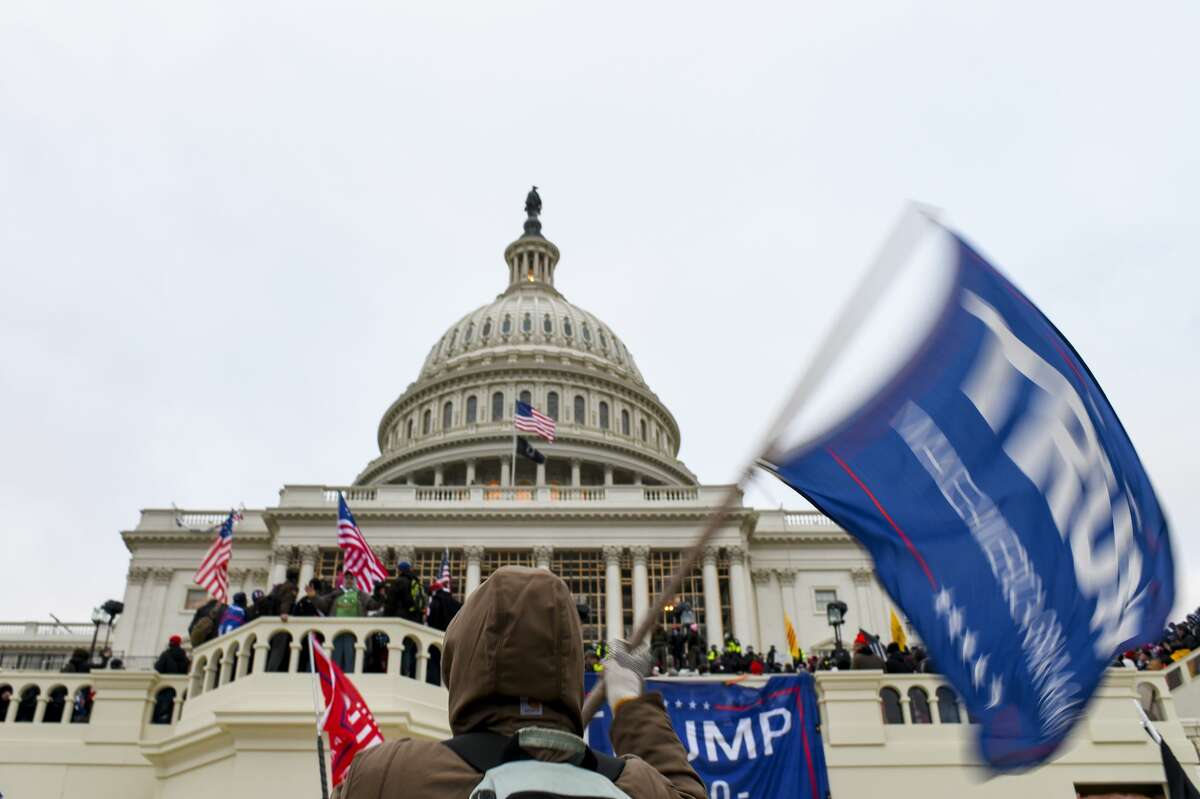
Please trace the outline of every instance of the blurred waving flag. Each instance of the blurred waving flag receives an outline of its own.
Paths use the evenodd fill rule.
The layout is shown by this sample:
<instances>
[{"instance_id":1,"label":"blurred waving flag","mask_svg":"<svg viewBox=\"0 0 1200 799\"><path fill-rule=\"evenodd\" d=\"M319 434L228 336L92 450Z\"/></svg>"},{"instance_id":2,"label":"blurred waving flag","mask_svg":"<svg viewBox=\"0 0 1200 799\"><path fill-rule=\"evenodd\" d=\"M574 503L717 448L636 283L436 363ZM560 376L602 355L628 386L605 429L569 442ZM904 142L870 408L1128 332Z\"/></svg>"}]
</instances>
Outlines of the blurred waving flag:
<instances>
[{"instance_id":1,"label":"blurred waving flag","mask_svg":"<svg viewBox=\"0 0 1200 799\"><path fill-rule=\"evenodd\" d=\"M309 648L314 654L312 663L320 685L324 703L320 726L328 735L333 786L338 786L344 778L356 754L384 742L383 736L373 715L355 686L325 652L320 642L310 633Z\"/></svg>"},{"instance_id":2,"label":"blurred waving flag","mask_svg":"<svg viewBox=\"0 0 1200 799\"><path fill-rule=\"evenodd\" d=\"M337 543L343 553L344 561L343 572L355 575L358 588L369 594L373 591L376 584L387 579L387 571L384 565L369 546L357 525L343 495L338 492L338 526Z\"/></svg>"},{"instance_id":3,"label":"blurred waving flag","mask_svg":"<svg viewBox=\"0 0 1200 799\"><path fill-rule=\"evenodd\" d=\"M514 425L516 430L533 433L552 443L555 439L556 423L552 418L539 412L528 403L517 401L516 406L516 411L514 415Z\"/></svg>"},{"instance_id":4,"label":"blurred waving flag","mask_svg":"<svg viewBox=\"0 0 1200 799\"><path fill-rule=\"evenodd\" d=\"M206 590L208 594L223 604L229 604L228 581L228 566L232 552L234 525L243 518L239 512L231 511L219 528L217 537L206 554L193 578L195 583Z\"/></svg>"},{"instance_id":5,"label":"blurred waving flag","mask_svg":"<svg viewBox=\"0 0 1200 799\"><path fill-rule=\"evenodd\" d=\"M1116 651L1160 635L1174 600L1174 570L1166 518L1130 439L1087 366L1054 325L998 271L955 234L927 219L926 232L948 278L946 295L907 360L858 407L766 465L869 548L880 580L980 723L980 753L994 769L1032 766L1051 756L1080 717Z\"/></svg>"}]
</instances>

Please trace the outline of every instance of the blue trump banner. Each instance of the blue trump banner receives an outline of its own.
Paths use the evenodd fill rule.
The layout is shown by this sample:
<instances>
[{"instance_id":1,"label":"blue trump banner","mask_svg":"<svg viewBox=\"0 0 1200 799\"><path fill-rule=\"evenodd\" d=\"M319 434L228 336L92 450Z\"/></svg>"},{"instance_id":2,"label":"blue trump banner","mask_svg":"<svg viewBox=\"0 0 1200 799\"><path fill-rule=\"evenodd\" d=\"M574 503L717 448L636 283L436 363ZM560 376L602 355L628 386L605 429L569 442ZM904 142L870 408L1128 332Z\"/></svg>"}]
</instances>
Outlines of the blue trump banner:
<instances>
[{"instance_id":1,"label":"blue trump banner","mask_svg":"<svg viewBox=\"0 0 1200 799\"><path fill-rule=\"evenodd\" d=\"M706 784L710 799L824 799L828 794L828 781L821 738L818 729L818 712L812 675L773 676L761 689L711 682L646 681L646 691L661 693L671 721L688 754L689 762ZM606 704L589 723L585 735L590 745L601 752L612 753L609 732L612 717ZM595 685L597 674L586 674L585 686L588 691Z\"/></svg>"},{"instance_id":2,"label":"blue trump banner","mask_svg":"<svg viewBox=\"0 0 1200 799\"><path fill-rule=\"evenodd\" d=\"M981 756L995 769L1016 768L1040 763L1055 751L1082 713L1117 650L1160 635L1174 599L1174 571L1166 520L1141 462L1105 395L1074 349L1042 313L1003 276L957 236L929 222L949 259L953 280L944 305L914 354L873 397L832 428L767 465L870 549L881 583L911 620L933 658L979 720Z\"/></svg>"}]
</instances>

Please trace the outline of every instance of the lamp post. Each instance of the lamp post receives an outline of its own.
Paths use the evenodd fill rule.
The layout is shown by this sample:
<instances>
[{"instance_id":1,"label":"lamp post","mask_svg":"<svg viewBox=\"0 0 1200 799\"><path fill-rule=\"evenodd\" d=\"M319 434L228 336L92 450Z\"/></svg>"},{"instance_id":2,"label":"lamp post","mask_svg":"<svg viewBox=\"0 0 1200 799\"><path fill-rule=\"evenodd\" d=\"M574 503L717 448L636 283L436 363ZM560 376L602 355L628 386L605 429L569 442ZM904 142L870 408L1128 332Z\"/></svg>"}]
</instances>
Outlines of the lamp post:
<instances>
[{"instance_id":1,"label":"lamp post","mask_svg":"<svg viewBox=\"0 0 1200 799\"><path fill-rule=\"evenodd\" d=\"M96 644L100 625L104 623L108 617L107 613L100 607L95 607L91 614L91 620L94 625L94 632L89 654L88 663L92 663L94 659Z\"/></svg>"},{"instance_id":2,"label":"lamp post","mask_svg":"<svg viewBox=\"0 0 1200 799\"><path fill-rule=\"evenodd\" d=\"M842 641L840 635L840 628L845 622L845 615L848 610L847 603L836 600L827 604L827 620L830 626L834 628L836 647L835 651L843 650Z\"/></svg>"}]
</instances>

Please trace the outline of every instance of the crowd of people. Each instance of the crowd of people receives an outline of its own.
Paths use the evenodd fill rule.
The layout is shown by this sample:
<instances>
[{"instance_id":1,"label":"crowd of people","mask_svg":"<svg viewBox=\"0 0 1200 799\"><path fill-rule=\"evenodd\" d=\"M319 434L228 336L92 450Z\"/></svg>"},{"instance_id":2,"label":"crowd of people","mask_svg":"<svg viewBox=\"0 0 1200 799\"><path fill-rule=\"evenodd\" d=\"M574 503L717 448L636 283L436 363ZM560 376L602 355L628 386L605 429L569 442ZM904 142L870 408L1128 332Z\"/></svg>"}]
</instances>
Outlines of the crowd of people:
<instances>
[{"instance_id":1,"label":"crowd of people","mask_svg":"<svg viewBox=\"0 0 1200 799\"><path fill-rule=\"evenodd\" d=\"M1156 643L1146 645L1125 651L1114 660L1114 666L1136 669L1146 671L1159 671L1167 668L1200 647L1200 608L1197 608L1182 621L1169 623L1162 638Z\"/></svg>"}]
</instances>

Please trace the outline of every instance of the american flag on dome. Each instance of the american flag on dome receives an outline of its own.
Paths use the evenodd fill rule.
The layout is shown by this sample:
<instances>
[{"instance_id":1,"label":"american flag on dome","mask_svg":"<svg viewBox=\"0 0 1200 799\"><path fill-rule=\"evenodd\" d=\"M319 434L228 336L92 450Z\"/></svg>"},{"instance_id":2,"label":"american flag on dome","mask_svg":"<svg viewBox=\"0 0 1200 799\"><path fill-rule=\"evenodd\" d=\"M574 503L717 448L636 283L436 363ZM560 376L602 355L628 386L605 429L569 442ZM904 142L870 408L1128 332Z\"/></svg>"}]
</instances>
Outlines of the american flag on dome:
<instances>
[{"instance_id":1,"label":"american flag on dome","mask_svg":"<svg viewBox=\"0 0 1200 799\"><path fill-rule=\"evenodd\" d=\"M310 633L309 650L314 653L312 662L321 687L324 703L320 726L329 736L332 781L335 788L342 782L355 756L360 752L382 743L384 739L377 723L358 690L337 665L332 662L319 641Z\"/></svg>"},{"instance_id":2,"label":"american flag on dome","mask_svg":"<svg viewBox=\"0 0 1200 799\"><path fill-rule=\"evenodd\" d=\"M452 593L452 584L448 549L445 549L442 561L440 566L438 578L434 581L430 587L430 593L441 591L448 593Z\"/></svg>"},{"instance_id":3,"label":"american flag on dome","mask_svg":"<svg viewBox=\"0 0 1200 799\"><path fill-rule=\"evenodd\" d=\"M519 400L516 404L516 411L514 415L514 425L517 430L535 434L552 443L555 439L556 423L552 418L539 412L528 403Z\"/></svg>"},{"instance_id":4,"label":"american flag on dome","mask_svg":"<svg viewBox=\"0 0 1200 799\"><path fill-rule=\"evenodd\" d=\"M220 527L217 537L208 551L193 579L195 583L206 590L208 594L223 604L229 604L228 583L228 564L231 558L234 525L242 519L242 514L232 510Z\"/></svg>"},{"instance_id":5,"label":"american flag on dome","mask_svg":"<svg viewBox=\"0 0 1200 799\"><path fill-rule=\"evenodd\" d=\"M366 541L356 523L343 495L338 492L338 526L337 543L343 554L344 561L343 572L355 575L358 589L371 594L375 585L387 579L387 570Z\"/></svg>"}]
</instances>

